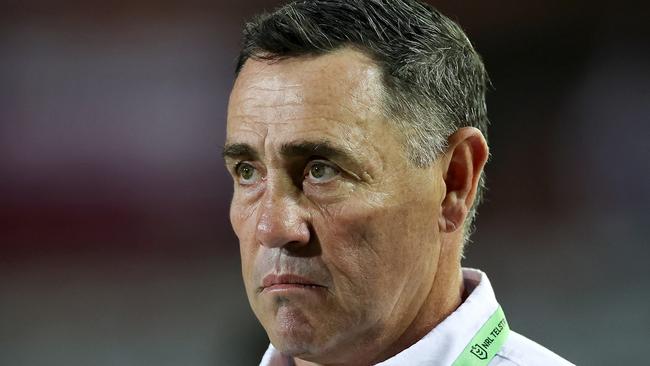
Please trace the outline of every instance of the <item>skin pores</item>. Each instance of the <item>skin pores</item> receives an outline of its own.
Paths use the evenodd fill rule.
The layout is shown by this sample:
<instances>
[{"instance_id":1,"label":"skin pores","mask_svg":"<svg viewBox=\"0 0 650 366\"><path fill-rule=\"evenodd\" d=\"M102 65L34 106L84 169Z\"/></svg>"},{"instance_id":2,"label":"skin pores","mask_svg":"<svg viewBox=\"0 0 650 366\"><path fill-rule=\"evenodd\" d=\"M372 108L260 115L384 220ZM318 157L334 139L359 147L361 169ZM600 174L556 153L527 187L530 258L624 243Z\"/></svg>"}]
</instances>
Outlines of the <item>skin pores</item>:
<instances>
[{"instance_id":1,"label":"skin pores","mask_svg":"<svg viewBox=\"0 0 650 366\"><path fill-rule=\"evenodd\" d=\"M268 334L273 345L286 355L321 363L333 363L354 359L361 364L375 359L412 328L420 326L434 288L441 248L438 222L445 193L445 185L440 167L418 168L408 164L401 135L381 112L381 73L373 60L349 48L321 56L290 58L270 63L251 59L246 62L234 85L228 109L226 163L234 179L234 192L230 214L231 223L240 242L243 277L251 307Z\"/></svg>"}]
</instances>

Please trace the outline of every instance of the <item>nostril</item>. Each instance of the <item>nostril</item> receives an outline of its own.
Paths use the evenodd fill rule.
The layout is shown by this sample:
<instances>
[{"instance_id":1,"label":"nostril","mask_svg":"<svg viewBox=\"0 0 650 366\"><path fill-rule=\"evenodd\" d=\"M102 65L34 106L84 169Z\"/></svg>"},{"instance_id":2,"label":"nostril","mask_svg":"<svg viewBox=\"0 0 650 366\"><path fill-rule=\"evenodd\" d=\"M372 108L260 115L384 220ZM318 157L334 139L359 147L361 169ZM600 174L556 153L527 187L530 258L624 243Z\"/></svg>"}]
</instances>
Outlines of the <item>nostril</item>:
<instances>
[{"instance_id":1,"label":"nostril","mask_svg":"<svg viewBox=\"0 0 650 366\"><path fill-rule=\"evenodd\" d=\"M319 241L311 225L307 222L304 222L302 227L300 227L300 239L286 244L281 248L286 250L288 255L300 257L319 257L322 253L322 249Z\"/></svg>"},{"instance_id":2,"label":"nostril","mask_svg":"<svg viewBox=\"0 0 650 366\"><path fill-rule=\"evenodd\" d=\"M269 247L281 247L288 246L295 247L305 245L310 241L310 231L307 223L297 210L292 210L286 209L281 211L275 210L269 210L262 213L258 220L256 231L257 241L262 245Z\"/></svg>"}]
</instances>

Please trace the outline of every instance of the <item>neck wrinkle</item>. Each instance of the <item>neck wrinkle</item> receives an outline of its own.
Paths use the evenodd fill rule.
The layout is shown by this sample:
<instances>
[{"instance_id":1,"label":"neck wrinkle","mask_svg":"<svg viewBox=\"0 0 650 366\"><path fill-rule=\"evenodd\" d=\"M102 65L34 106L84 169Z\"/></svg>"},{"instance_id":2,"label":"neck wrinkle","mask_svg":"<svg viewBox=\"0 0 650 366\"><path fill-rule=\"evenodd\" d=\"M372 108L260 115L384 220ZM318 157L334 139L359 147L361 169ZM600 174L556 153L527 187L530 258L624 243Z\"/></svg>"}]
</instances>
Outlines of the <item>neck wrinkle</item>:
<instances>
[{"instance_id":1,"label":"neck wrinkle","mask_svg":"<svg viewBox=\"0 0 650 366\"><path fill-rule=\"evenodd\" d=\"M420 340L458 308L462 304L464 291L465 291L458 247L449 243L442 243L433 282L426 298L413 320L400 337L382 352L371 364L375 364L386 360L400 353Z\"/></svg>"}]
</instances>

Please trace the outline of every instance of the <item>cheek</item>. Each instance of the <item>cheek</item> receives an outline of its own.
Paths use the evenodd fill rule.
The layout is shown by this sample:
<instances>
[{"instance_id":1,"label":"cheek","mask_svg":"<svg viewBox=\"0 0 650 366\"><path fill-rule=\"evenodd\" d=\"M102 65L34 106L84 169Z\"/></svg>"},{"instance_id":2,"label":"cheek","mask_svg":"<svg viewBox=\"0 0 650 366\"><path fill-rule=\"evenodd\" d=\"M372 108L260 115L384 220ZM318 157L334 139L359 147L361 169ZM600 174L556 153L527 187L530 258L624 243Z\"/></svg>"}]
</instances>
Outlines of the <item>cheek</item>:
<instances>
[{"instance_id":1,"label":"cheek","mask_svg":"<svg viewBox=\"0 0 650 366\"><path fill-rule=\"evenodd\" d=\"M344 291L371 298L389 297L396 293L396 289L408 281L409 274L415 270L425 270L433 255L437 239L437 227L434 220L435 214L430 203L417 201L397 204L390 204L386 202L379 204L356 203L348 202L344 205L329 208L326 214L319 217L321 230L317 234L323 248L323 258L337 275L338 285Z\"/></svg>"},{"instance_id":2,"label":"cheek","mask_svg":"<svg viewBox=\"0 0 650 366\"><path fill-rule=\"evenodd\" d=\"M240 245L248 243L254 238L255 233L257 212L259 203L258 200L252 200L244 194L239 194L235 192L230 206L229 215L230 222L235 234L240 241Z\"/></svg>"},{"instance_id":3,"label":"cheek","mask_svg":"<svg viewBox=\"0 0 650 366\"><path fill-rule=\"evenodd\" d=\"M242 265L242 273L247 289L251 280L253 275L254 263L257 252L255 243L255 229L256 225L255 214L255 206L244 204L236 198L233 198L229 212L230 220L233 230L239 241L239 246Z\"/></svg>"}]
</instances>

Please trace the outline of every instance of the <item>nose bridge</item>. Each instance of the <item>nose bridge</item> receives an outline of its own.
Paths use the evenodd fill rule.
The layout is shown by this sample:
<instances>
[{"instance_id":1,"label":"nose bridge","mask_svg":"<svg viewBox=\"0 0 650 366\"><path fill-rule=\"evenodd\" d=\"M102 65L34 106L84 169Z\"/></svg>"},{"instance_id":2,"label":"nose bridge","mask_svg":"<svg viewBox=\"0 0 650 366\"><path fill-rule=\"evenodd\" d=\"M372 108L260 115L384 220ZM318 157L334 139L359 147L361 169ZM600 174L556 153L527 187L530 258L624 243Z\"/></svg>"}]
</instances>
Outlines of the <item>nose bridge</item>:
<instances>
[{"instance_id":1,"label":"nose bridge","mask_svg":"<svg viewBox=\"0 0 650 366\"><path fill-rule=\"evenodd\" d=\"M262 245L269 247L280 247L291 244L294 245L303 245L309 243L309 230L305 217L305 213L299 202L299 196L289 177L280 177L276 176L266 182L267 184L258 214L256 230L257 241Z\"/></svg>"}]
</instances>

